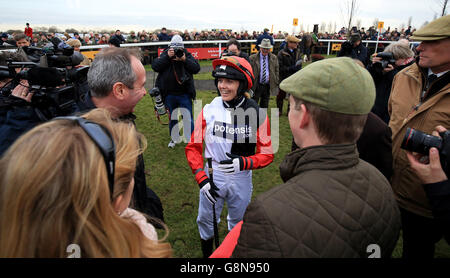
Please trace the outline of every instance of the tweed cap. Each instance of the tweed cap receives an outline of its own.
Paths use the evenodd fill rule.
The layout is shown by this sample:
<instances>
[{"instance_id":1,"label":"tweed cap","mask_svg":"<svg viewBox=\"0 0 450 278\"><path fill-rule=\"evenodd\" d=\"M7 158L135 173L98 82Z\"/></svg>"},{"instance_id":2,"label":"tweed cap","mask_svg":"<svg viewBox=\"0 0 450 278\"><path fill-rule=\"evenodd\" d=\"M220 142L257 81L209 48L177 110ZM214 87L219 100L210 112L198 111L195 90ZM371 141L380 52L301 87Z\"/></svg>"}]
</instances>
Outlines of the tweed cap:
<instances>
[{"instance_id":1,"label":"tweed cap","mask_svg":"<svg viewBox=\"0 0 450 278\"><path fill-rule=\"evenodd\" d=\"M375 98L375 87L373 79L368 71L355 63L351 58L345 57L340 57L321 60L313 63L287 78L280 84L280 89L291 94L295 97L315 105L324 110L345 114L356 115L363 115L369 113L374 104Z\"/></svg>"},{"instance_id":2,"label":"tweed cap","mask_svg":"<svg viewBox=\"0 0 450 278\"><path fill-rule=\"evenodd\" d=\"M439 18L431 22L425 26L418 30L414 32L410 39L420 41L428 41L445 39L450 37L450 15L446 15Z\"/></svg>"},{"instance_id":3,"label":"tweed cap","mask_svg":"<svg viewBox=\"0 0 450 278\"><path fill-rule=\"evenodd\" d=\"M291 35L292 36L288 36L286 39L287 42L292 42L297 43L301 40L296 37Z\"/></svg>"}]
</instances>

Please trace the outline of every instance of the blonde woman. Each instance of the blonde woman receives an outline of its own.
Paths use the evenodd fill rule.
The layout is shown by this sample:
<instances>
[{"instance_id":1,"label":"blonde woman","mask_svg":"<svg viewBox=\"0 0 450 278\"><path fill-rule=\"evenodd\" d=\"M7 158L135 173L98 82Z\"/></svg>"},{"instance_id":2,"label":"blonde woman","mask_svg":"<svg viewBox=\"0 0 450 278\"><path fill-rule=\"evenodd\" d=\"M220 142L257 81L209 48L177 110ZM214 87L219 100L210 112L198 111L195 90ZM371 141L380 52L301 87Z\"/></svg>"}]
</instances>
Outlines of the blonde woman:
<instances>
[{"instance_id":1,"label":"blonde woman","mask_svg":"<svg viewBox=\"0 0 450 278\"><path fill-rule=\"evenodd\" d=\"M151 225L142 220L144 216L128 208L133 189L135 164L138 156L146 146L145 138L137 133L132 123L112 121L107 110L95 109L81 117L68 117L54 120L43 124L26 133L13 144L0 160L0 257L68 257L67 247L72 244L78 244L81 257L171 257L170 245L157 240L156 232Z\"/></svg>"}]
</instances>

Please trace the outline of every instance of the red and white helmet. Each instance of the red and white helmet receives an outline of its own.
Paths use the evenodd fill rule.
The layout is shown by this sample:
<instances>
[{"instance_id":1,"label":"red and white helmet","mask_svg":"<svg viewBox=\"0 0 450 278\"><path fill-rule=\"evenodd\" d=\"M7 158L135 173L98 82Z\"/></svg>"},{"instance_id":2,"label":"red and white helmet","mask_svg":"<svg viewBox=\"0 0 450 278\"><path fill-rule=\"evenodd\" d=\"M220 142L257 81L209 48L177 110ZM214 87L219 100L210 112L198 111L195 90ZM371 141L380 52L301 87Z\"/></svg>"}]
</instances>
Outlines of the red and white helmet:
<instances>
[{"instance_id":1,"label":"red and white helmet","mask_svg":"<svg viewBox=\"0 0 450 278\"><path fill-rule=\"evenodd\" d=\"M230 79L242 81L241 82L238 90L238 94L242 94L251 89L253 85L254 79L253 71L251 66L247 60L243 58L235 56L226 56L219 59L214 60L212 64L214 69L211 76L215 77L216 88L218 83L218 78L225 78Z\"/></svg>"}]
</instances>

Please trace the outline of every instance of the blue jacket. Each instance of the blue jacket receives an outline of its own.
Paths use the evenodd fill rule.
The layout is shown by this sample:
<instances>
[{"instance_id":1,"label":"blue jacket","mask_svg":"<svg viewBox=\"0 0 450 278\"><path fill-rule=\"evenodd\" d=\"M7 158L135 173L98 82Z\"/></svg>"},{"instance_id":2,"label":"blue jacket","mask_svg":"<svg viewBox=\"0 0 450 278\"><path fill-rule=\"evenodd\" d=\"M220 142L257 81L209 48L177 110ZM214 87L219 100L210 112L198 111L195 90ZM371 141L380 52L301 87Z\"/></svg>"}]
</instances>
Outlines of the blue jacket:
<instances>
[{"instance_id":1,"label":"blue jacket","mask_svg":"<svg viewBox=\"0 0 450 278\"><path fill-rule=\"evenodd\" d=\"M266 32L264 32L264 33L258 36L256 43L256 47L259 51L259 44L261 44L262 40L265 39L269 39L271 43L272 47L274 45L274 41L272 36Z\"/></svg>"}]
</instances>

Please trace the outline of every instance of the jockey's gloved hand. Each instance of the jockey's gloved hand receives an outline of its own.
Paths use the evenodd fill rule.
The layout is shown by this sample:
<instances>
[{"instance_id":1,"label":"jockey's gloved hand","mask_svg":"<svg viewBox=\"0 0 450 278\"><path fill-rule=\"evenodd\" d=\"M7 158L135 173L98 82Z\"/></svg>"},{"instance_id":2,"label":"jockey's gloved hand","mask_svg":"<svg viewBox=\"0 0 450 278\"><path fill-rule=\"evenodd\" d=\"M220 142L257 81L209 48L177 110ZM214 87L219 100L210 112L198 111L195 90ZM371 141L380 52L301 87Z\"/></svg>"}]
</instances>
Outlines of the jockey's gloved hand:
<instances>
[{"instance_id":1,"label":"jockey's gloved hand","mask_svg":"<svg viewBox=\"0 0 450 278\"><path fill-rule=\"evenodd\" d=\"M207 199L212 205L216 203L217 201L217 197L219 197L218 193L217 193L219 190L215 184L209 179L204 171L198 171L196 175L196 179L198 183L200 190L200 191Z\"/></svg>"},{"instance_id":2,"label":"jockey's gloved hand","mask_svg":"<svg viewBox=\"0 0 450 278\"><path fill-rule=\"evenodd\" d=\"M225 154L231 159L220 161L220 166L219 164L218 169L226 174L233 174L241 171L246 169L248 167L244 167L245 164L244 157L228 153Z\"/></svg>"}]
</instances>

